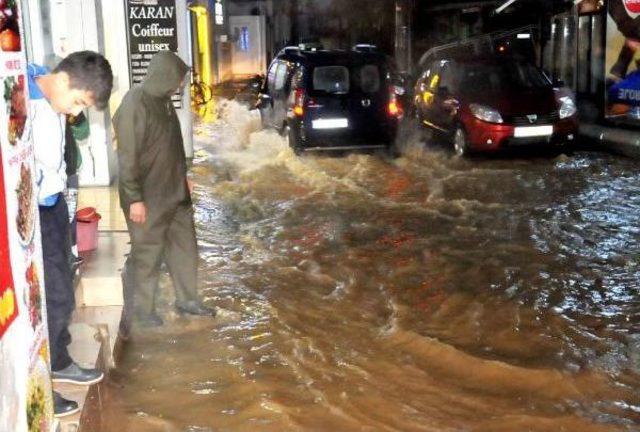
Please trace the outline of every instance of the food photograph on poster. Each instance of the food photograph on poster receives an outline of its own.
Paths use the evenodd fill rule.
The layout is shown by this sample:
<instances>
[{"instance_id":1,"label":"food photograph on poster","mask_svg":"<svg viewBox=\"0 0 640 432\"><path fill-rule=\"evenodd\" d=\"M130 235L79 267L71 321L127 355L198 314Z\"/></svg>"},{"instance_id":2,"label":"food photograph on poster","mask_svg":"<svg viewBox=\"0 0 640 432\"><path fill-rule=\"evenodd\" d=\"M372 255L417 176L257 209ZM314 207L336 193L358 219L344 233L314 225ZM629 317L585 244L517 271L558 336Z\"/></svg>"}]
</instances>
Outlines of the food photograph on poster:
<instances>
[{"instance_id":1,"label":"food photograph on poster","mask_svg":"<svg viewBox=\"0 0 640 432\"><path fill-rule=\"evenodd\" d=\"M16 192L18 203L18 210L16 218L16 223L20 241L23 246L28 246L33 240L35 224L35 205L33 185L33 181L31 173L31 169L26 163L22 163L20 167L20 175Z\"/></svg>"},{"instance_id":2,"label":"food photograph on poster","mask_svg":"<svg viewBox=\"0 0 640 432\"><path fill-rule=\"evenodd\" d=\"M607 45L605 66L606 80L607 118L614 121L631 124L640 124L640 60L638 56L640 52L640 2L633 0L611 0L608 2Z\"/></svg>"},{"instance_id":3,"label":"food photograph on poster","mask_svg":"<svg viewBox=\"0 0 640 432\"><path fill-rule=\"evenodd\" d=\"M41 287L38 273L35 262L31 262L26 273L26 279L29 286L28 293L28 300L25 302L28 306L31 325L34 330L42 323L42 302Z\"/></svg>"},{"instance_id":4,"label":"food photograph on poster","mask_svg":"<svg viewBox=\"0 0 640 432\"><path fill-rule=\"evenodd\" d=\"M17 0L0 0L0 49L3 51L16 52L21 51L20 28L18 20L18 9Z\"/></svg>"},{"instance_id":5,"label":"food photograph on poster","mask_svg":"<svg viewBox=\"0 0 640 432\"><path fill-rule=\"evenodd\" d=\"M22 137L24 132L27 116L26 100L25 93L24 76L15 77L11 76L4 79L4 97L7 108L8 120L8 140L11 145L15 145Z\"/></svg>"},{"instance_id":6,"label":"food photograph on poster","mask_svg":"<svg viewBox=\"0 0 640 432\"><path fill-rule=\"evenodd\" d=\"M38 356L36 364L30 374L28 382L26 411L28 430L29 432L46 431L50 430L50 419L47 414L50 410L50 398L46 396L51 393L51 386L49 377L48 366L41 356Z\"/></svg>"}]
</instances>

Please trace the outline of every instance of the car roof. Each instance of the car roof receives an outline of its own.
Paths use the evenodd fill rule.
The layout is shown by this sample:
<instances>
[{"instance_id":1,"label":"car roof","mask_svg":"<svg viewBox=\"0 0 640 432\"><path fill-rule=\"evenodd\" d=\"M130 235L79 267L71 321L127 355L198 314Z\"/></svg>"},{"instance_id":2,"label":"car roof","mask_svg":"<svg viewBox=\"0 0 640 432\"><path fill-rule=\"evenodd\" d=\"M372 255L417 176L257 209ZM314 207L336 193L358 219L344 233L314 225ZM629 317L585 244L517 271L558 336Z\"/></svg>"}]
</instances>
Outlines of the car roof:
<instances>
[{"instance_id":1,"label":"car roof","mask_svg":"<svg viewBox=\"0 0 640 432\"><path fill-rule=\"evenodd\" d=\"M291 47L282 49L275 59L300 63L311 66L315 66L328 64L355 65L366 63L383 63L387 62L387 56L378 52L367 52L339 50L302 50L296 47Z\"/></svg>"}]
</instances>

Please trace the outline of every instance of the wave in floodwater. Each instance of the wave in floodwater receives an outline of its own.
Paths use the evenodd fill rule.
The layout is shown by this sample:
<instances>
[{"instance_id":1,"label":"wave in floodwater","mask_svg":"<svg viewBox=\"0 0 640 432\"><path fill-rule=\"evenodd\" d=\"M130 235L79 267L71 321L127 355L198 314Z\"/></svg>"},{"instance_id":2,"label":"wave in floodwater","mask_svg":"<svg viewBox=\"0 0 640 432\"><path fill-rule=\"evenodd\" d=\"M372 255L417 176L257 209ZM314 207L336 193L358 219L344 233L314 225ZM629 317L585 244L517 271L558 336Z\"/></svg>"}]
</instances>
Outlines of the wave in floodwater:
<instances>
[{"instance_id":1,"label":"wave in floodwater","mask_svg":"<svg viewBox=\"0 0 640 432\"><path fill-rule=\"evenodd\" d=\"M221 309L215 321L177 317L172 310L172 292L168 280L163 281L160 310L168 325L140 336L131 343L112 381L107 411L114 414L103 430L249 431L631 431L640 430L640 232L636 216L640 211L640 173L636 162L608 155L576 151L573 155L458 160L441 146L422 143L414 130L404 133L399 158L367 153L294 155L277 132L261 130L258 116L238 104L229 101L218 105L219 120L196 126L197 149L194 161L196 219L201 257L200 278L205 300Z\"/></svg>"}]
</instances>

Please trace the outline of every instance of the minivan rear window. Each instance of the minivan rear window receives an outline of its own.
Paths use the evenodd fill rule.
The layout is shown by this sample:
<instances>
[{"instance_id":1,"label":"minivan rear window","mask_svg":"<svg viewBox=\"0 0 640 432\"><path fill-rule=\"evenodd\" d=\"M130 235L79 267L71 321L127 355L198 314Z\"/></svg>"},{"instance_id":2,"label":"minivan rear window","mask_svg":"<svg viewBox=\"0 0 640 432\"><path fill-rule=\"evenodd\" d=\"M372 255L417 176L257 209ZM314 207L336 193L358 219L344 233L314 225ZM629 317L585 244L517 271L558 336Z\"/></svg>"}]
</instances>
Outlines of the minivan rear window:
<instances>
[{"instance_id":1,"label":"minivan rear window","mask_svg":"<svg viewBox=\"0 0 640 432\"><path fill-rule=\"evenodd\" d=\"M362 92L367 93L376 93L380 88L380 74L378 66L370 64L360 67L357 71L356 76L358 80L358 86Z\"/></svg>"},{"instance_id":2,"label":"minivan rear window","mask_svg":"<svg viewBox=\"0 0 640 432\"><path fill-rule=\"evenodd\" d=\"M316 91L320 91L330 93L348 93L350 86L350 77L348 68L343 66L322 66L314 68L313 77L313 89Z\"/></svg>"}]
</instances>

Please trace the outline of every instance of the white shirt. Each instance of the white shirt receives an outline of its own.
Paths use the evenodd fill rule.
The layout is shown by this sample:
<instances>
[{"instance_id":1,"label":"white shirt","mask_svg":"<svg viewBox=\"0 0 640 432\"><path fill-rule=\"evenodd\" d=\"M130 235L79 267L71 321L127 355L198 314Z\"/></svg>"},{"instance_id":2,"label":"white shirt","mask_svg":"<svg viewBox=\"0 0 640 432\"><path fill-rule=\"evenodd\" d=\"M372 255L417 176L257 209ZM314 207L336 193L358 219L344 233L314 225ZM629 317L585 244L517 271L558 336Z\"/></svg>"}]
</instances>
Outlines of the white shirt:
<instances>
[{"instance_id":1,"label":"white shirt","mask_svg":"<svg viewBox=\"0 0 640 432\"><path fill-rule=\"evenodd\" d=\"M29 118L31 125L35 157L36 179L38 186L38 200L41 205L45 198L64 191L66 186L66 165L64 159L65 135L65 119L64 115L56 113L45 98L29 100Z\"/></svg>"}]
</instances>

